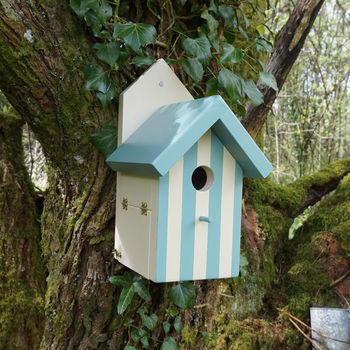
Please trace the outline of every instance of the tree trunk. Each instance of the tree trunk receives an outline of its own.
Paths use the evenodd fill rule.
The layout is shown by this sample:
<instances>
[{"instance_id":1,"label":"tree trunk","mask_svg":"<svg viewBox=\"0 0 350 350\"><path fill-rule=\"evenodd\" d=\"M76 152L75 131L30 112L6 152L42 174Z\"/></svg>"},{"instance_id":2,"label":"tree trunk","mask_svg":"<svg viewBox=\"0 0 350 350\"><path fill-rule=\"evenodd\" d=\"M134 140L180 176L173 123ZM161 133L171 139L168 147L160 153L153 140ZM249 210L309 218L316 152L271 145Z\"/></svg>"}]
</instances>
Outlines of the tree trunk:
<instances>
[{"instance_id":1,"label":"tree trunk","mask_svg":"<svg viewBox=\"0 0 350 350\"><path fill-rule=\"evenodd\" d=\"M83 79L80 69L84 62L95 62L90 35L69 8L68 1L57 2L52 0L19 2L14 0L0 0L0 88L24 121L18 121L12 117L0 117L0 148L2 157L0 167L0 203L2 214L0 225L1 248L0 252L1 294L5 296L4 309L1 313L0 320L5 322L0 334L0 349L37 349L41 338L40 349L122 349L129 339L129 330L123 323L129 316L137 318L135 311L141 302L137 300L126 316L118 315L116 308L119 292L107 282L108 277L125 269L115 261L112 255L114 235L115 177L90 143L90 135L104 124L116 124L116 104L103 111L92 94L82 92ZM280 326L278 322L263 323L259 318L265 311L270 319L275 318L279 300L289 300L279 286L272 298L276 281L281 281L280 274L292 265L291 257L282 269L283 252L288 250L287 232L295 213L304 211L306 202L317 202L308 190L316 188L323 195L336 187L323 185L341 181L349 171L349 162L343 162L334 167L286 188L266 182L252 181L248 187L248 205L244 217L245 236L243 250L249 262L242 279L197 282L197 304L195 308L181 312L183 323L181 338L172 332L186 349L220 348L255 349L267 344L276 348L285 341L272 332L267 339L264 332L269 328ZM27 123L41 144L49 166L49 187L46 193L42 215L35 204L34 192L24 168L20 138L22 122ZM151 284L153 300L149 306L159 317L158 326L151 336L157 339L151 346L156 349L166 336L160 324L168 319L167 286ZM311 23L323 1L298 1L313 10L297 12L301 18L293 18L298 23L307 20ZM310 27L296 33L291 52L297 56ZM263 310L266 299L273 304L272 311ZM11 309L13 302L7 298L15 298L16 312ZM165 33L168 24L163 22L161 31ZM264 118L255 121L261 129ZM288 328L283 324L283 330L287 340ZM285 79L290 67L280 74ZM130 77L120 88L132 81ZM141 17L137 10L134 18ZM136 1L139 9L143 4ZM40 250L44 258L40 260Z\"/></svg>"}]
</instances>

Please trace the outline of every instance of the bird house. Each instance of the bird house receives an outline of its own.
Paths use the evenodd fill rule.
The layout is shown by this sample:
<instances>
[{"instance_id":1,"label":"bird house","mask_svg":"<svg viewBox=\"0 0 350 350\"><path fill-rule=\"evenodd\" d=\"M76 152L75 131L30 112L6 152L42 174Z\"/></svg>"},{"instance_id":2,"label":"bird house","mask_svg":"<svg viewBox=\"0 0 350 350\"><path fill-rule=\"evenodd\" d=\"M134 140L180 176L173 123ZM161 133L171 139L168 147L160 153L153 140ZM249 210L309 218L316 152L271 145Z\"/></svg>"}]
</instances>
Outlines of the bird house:
<instances>
[{"instance_id":1,"label":"bird house","mask_svg":"<svg viewBox=\"0 0 350 350\"><path fill-rule=\"evenodd\" d=\"M241 215L243 177L263 178L272 171L271 165L220 95L194 99L163 59L158 61L120 95L118 148L106 159L109 165L117 174L116 230L115 246L120 262L147 278L157 282L163 282L233 277L239 274Z\"/></svg>"}]
</instances>

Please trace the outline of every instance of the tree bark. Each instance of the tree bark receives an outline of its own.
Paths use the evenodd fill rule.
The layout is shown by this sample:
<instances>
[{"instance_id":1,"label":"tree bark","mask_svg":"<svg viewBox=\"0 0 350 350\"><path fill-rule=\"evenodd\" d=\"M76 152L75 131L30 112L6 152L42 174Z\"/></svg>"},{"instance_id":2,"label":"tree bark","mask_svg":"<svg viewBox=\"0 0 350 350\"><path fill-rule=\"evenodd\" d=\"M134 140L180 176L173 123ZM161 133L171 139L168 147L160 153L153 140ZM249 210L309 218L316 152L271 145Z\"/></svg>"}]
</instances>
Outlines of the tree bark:
<instances>
[{"instance_id":1,"label":"tree bark","mask_svg":"<svg viewBox=\"0 0 350 350\"><path fill-rule=\"evenodd\" d=\"M25 349L34 350L39 348L44 324L45 265L41 258L40 239L40 228L39 221L40 213L37 208L33 189L28 175L24 165L22 145L22 122L20 118L12 115L0 114L0 252L0 346L0 350Z\"/></svg>"},{"instance_id":2,"label":"tree bark","mask_svg":"<svg viewBox=\"0 0 350 350\"><path fill-rule=\"evenodd\" d=\"M271 57L266 67L266 71L272 73L276 79L278 89L281 90L286 79L304 44L306 38L311 29L324 0L299 0L293 10L286 24L284 25L275 41L275 47ZM259 106L255 107L249 104L246 115L242 123L253 138L256 139L261 129L265 123L267 117L277 96L277 92L273 88L259 86L264 96L264 103Z\"/></svg>"},{"instance_id":3,"label":"tree bark","mask_svg":"<svg viewBox=\"0 0 350 350\"><path fill-rule=\"evenodd\" d=\"M34 132L42 146L49 165L49 188L46 193L40 228L37 221L39 213L34 204L34 196L20 157L20 122L0 125L0 132L6 131L6 138L0 138L1 150L10 156L0 166L4 178L10 174L12 199L8 202L7 185L0 188L0 196L7 195L0 203L10 203L4 213L9 219L0 222L0 238L5 238L0 254L9 251L13 261L11 268L24 288L30 286L39 301L45 287L45 314L43 319L43 305L41 301L34 305L30 319L38 322L16 328L12 327L4 343L9 348L12 334L16 339L12 349L37 349L42 330L43 334L40 349L60 350L75 349L122 349L129 338L128 329L122 325L126 317L117 314L116 307L119 292L107 282L108 277L124 269L113 259L112 250L114 237L115 177L90 143L90 135L103 124L116 124L116 105L102 111L93 94L81 92L83 81L80 69L83 62L94 62L90 33L85 31L76 16L72 14L67 1L30 1L0 0L0 87L18 113ZM197 305L194 309L181 312L183 320L182 343L185 349L202 349L208 346L203 339L203 332L217 331L217 340L212 339L213 349L229 347L235 334L229 327L232 318L258 317L277 274L277 254L287 246L286 232L291 223L291 215L306 196L312 181L298 186L303 189L293 203L285 203L257 182L250 184L248 201L260 215L267 232L269 223L263 219L270 215L277 217L276 230L269 237L259 225L252 225L253 246L247 234L244 240L244 250L250 262L248 280L197 282ZM287 55L297 56L311 26L302 22L309 18L311 24L323 1L299 1L303 8L294 14L297 25L293 36L285 29L289 42ZM153 299L150 309L156 311L159 317L159 325L153 334L162 340L165 336L160 323L170 317L165 313L169 302L163 298L168 287L151 284ZM16 222L15 231L23 227L28 234L28 244L21 235L19 241L6 234L13 229L11 212L18 213L19 207L28 220ZM279 87L289 70L283 69L282 53L275 56L273 66L281 67ZM40 251L38 243L41 231L41 248L47 272L46 286L44 286L43 267L39 257ZM28 269L26 274L20 273L24 257L31 266L38 266L35 273ZM282 198L287 197L282 187L273 187ZM261 127L265 117L255 118L255 122ZM6 276L7 266L0 265L0 272ZM162 22L162 32L167 30L168 23ZM249 132L256 133L248 121ZM18 255L20 248L29 254ZM136 305L128 316L135 315ZM139 7L146 6L141 2L136 2ZM140 11L136 11L135 18L140 17ZM34 301L33 294L29 294L30 301ZM283 47L280 37L278 47ZM157 341L152 347L159 348ZM14 144L7 141L13 138ZM248 305L246 310L241 304Z\"/></svg>"}]
</instances>

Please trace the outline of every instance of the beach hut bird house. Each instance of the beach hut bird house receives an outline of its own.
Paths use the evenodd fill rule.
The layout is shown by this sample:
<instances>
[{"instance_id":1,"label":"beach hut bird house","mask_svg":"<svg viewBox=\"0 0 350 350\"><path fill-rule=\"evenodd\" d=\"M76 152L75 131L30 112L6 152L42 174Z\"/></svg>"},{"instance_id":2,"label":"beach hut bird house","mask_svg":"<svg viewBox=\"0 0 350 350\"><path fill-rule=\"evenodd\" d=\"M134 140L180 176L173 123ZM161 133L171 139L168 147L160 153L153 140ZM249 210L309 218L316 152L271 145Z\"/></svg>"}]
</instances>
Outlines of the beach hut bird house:
<instances>
[{"instance_id":1,"label":"beach hut bird house","mask_svg":"<svg viewBox=\"0 0 350 350\"><path fill-rule=\"evenodd\" d=\"M271 172L272 166L222 98L217 96L194 99L164 60L159 60L120 95L118 147L107 159L109 166L117 172L116 230L115 247L118 253L120 262L147 278L156 282L163 282L233 277L239 274L242 189L243 177L264 178Z\"/></svg>"}]
</instances>

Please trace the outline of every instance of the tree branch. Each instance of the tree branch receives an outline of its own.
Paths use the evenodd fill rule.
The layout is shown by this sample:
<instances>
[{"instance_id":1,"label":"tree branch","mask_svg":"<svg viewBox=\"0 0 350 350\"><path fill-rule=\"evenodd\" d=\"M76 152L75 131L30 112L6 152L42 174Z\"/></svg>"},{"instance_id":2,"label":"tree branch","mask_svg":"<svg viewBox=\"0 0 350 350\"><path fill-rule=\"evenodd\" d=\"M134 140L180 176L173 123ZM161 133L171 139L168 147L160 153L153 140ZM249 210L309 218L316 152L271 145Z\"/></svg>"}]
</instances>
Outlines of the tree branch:
<instances>
[{"instance_id":1,"label":"tree branch","mask_svg":"<svg viewBox=\"0 0 350 350\"><path fill-rule=\"evenodd\" d=\"M315 19L324 1L325 0L299 0L287 22L282 29L276 41L275 48L273 53L267 65L266 70L275 76L279 90L281 89L289 72L297 58L304 44L306 38L311 29ZM277 95L276 91L271 88L259 86L264 95L264 104L254 108L250 103L246 115L242 123L250 134L255 139L259 133L265 122L268 114L275 100Z\"/></svg>"}]
</instances>

